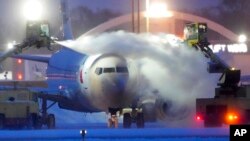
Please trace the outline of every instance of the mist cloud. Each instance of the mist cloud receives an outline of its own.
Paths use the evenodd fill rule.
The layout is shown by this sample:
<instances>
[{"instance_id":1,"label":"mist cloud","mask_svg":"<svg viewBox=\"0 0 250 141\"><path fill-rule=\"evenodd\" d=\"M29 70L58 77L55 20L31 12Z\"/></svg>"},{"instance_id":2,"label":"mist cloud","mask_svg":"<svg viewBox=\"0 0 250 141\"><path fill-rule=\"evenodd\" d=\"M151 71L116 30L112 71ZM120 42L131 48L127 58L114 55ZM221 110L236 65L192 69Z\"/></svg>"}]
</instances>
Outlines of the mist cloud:
<instances>
[{"instance_id":1,"label":"mist cloud","mask_svg":"<svg viewBox=\"0 0 250 141\"><path fill-rule=\"evenodd\" d=\"M214 89L218 78L208 73L206 69L207 68L206 63L208 60L204 57L202 53L181 44L179 40L172 35L164 34L152 35L154 34L139 34L129 33L122 31L105 33L95 36L90 36L82 37L73 42L60 42L63 44L74 50L85 54L92 55L103 53L116 53L132 60L136 65L143 80L139 89L138 87L138 93L152 92L152 90L157 89L160 95L171 101L172 105L170 110L172 110L174 114L178 114L181 116L184 114L182 108L184 107L190 109L189 117L194 113L195 101L196 97L212 97L214 94Z\"/></svg>"}]
</instances>

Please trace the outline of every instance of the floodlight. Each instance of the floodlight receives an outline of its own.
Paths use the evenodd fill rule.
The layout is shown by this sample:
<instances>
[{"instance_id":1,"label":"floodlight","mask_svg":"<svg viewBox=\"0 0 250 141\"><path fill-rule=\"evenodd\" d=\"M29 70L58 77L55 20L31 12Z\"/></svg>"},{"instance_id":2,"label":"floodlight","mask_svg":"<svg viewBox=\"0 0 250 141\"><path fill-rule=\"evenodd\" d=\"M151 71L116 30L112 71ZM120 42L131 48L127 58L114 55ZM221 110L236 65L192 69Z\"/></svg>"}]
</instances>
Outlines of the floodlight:
<instances>
[{"instance_id":1,"label":"floodlight","mask_svg":"<svg viewBox=\"0 0 250 141\"><path fill-rule=\"evenodd\" d=\"M239 34L238 40L241 44L242 43L246 42L247 39L246 35L242 34L240 36Z\"/></svg>"},{"instance_id":2,"label":"floodlight","mask_svg":"<svg viewBox=\"0 0 250 141\"><path fill-rule=\"evenodd\" d=\"M9 50L14 48L14 44L12 43L8 43L7 46L8 51Z\"/></svg>"},{"instance_id":3,"label":"floodlight","mask_svg":"<svg viewBox=\"0 0 250 141\"><path fill-rule=\"evenodd\" d=\"M151 18L162 18L171 17L173 16L172 12L168 11L167 6L165 3L161 2L156 2L154 3L150 3L147 8L146 11L146 15L144 16Z\"/></svg>"},{"instance_id":4,"label":"floodlight","mask_svg":"<svg viewBox=\"0 0 250 141\"><path fill-rule=\"evenodd\" d=\"M42 4L38 1L40 0L28 0L25 4L23 8L23 13L27 20L41 20L41 19L43 12Z\"/></svg>"}]
</instances>

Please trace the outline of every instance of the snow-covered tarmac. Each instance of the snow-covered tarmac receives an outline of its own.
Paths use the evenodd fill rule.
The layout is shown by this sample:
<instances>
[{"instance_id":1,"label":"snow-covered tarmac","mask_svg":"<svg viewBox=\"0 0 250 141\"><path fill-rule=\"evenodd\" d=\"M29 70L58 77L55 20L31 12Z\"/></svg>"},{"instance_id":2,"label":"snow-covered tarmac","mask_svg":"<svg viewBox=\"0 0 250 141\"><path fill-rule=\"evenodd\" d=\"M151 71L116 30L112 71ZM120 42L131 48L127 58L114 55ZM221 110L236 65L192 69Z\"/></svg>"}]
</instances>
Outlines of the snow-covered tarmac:
<instances>
[{"instance_id":1,"label":"snow-covered tarmac","mask_svg":"<svg viewBox=\"0 0 250 141\"><path fill-rule=\"evenodd\" d=\"M87 140L85 141L92 140L120 140L124 141L131 140L135 141L140 140L155 140L160 141L158 140L179 141L229 141L229 128L175 128L149 127L142 129L133 128L131 129L124 129L120 128L116 129L112 129L104 128L104 126L99 126L93 124L93 126L90 125L83 128L80 128L76 126L72 128L66 128L62 126L56 129L52 130L43 129L41 130L4 130L0 131L0 140L59 140ZM86 129L87 133L84 138L81 136L80 131L82 129Z\"/></svg>"}]
</instances>

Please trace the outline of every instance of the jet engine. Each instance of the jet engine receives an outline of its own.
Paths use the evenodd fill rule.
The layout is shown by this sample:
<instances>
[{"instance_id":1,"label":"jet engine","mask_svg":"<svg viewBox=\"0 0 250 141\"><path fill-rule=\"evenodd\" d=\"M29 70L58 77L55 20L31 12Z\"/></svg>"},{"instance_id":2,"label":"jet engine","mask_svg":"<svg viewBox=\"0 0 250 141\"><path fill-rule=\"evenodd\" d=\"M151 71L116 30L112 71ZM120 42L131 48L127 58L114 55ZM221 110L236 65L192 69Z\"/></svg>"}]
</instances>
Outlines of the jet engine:
<instances>
[{"instance_id":1,"label":"jet engine","mask_svg":"<svg viewBox=\"0 0 250 141\"><path fill-rule=\"evenodd\" d=\"M155 99L149 98L151 99L143 99L145 100L141 101L140 106L142 109L144 116L144 120L148 122L154 122L158 120L169 120L167 121L176 120L180 120L188 116L190 112L190 110L187 105L182 105L174 103L173 101L161 98L157 98Z\"/></svg>"}]
</instances>

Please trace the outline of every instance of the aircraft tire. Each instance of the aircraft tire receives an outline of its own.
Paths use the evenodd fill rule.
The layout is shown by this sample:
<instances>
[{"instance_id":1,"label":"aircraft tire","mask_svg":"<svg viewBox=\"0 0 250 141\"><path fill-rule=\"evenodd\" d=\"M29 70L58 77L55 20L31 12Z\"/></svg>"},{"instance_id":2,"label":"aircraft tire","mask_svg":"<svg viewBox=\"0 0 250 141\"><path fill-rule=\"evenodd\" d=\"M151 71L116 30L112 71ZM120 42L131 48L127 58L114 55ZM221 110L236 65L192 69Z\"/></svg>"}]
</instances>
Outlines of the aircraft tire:
<instances>
[{"instance_id":1,"label":"aircraft tire","mask_svg":"<svg viewBox=\"0 0 250 141\"><path fill-rule=\"evenodd\" d=\"M27 127L28 129L32 129L33 126L34 128L35 116L37 115L31 114L30 114L27 119Z\"/></svg>"},{"instance_id":2,"label":"aircraft tire","mask_svg":"<svg viewBox=\"0 0 250 141\"><path fill-rule=\"evenodd\" d=\"M4 115L2 114L0 114L0 129L3 129L4 127Z\"/></svg>"},{"instance_id":3,"label":"aircraft tire","mask_svg":"<svg viewBox=\"0 0 250 141\"><path fill-rule=\"evenodd\" d=\"M136 118L136 122L137 128L144 128L144 124L145 124L144 120L144 116L143 113L138 113Z\"/></svg>"},{"instance_id":4,"label":"aircraft tire","mask_svg":"<svg viewBox=\"0 0 250 141\"><path fill-rule=\"evenodd\" d=\"M131 128L132 120L130 113L125 113L123 117L123 128Z\"/></svg>"},{"instance_id":5,"label":"aircraft tire","mask_svg":"<svg viewBox=\"0 0 250 141\"><path fill-rule=\"evenodd\" d=\"M49 114L48 116L47 123L48 129L54 129L55 127L55 118L54 114Z\"/></svg>"},{"instance_id":6,"label":"aircraft tire","mask_svg":"<svg viewBox=\"0 0 250 141\"><path fill-rule=\"evenodd\" d=\"M33 124L34 129L41 129L42 125L41 117L38 115L36 115L34 119L34 126Z\"/></svg>"}]
</instances>

